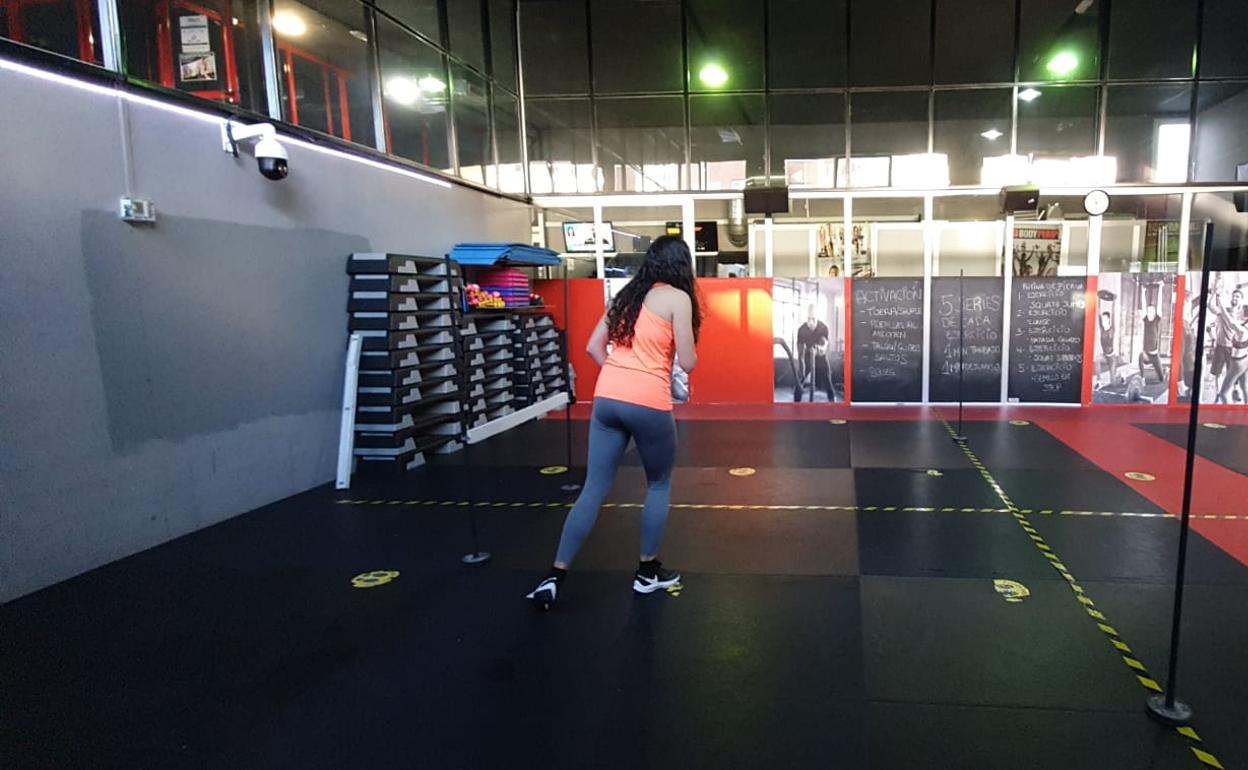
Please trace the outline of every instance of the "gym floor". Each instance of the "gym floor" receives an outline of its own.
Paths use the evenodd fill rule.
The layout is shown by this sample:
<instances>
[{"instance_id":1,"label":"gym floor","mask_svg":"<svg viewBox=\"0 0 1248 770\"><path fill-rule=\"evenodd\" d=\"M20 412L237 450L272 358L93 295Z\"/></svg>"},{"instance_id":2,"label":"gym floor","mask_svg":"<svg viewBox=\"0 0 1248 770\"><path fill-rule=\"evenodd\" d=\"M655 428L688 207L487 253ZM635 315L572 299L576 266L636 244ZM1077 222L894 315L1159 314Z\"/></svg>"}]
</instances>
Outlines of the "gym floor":
<instances>
[{"instance_id":1,"label":"gym floor","mask_svg":"<svg viewBox=\"0 0 1248 770\"><path fill-rule=\"evenodd\" d=\"M528 423L460 455L444 456L398 480L359 480L344 494L327 486L275 503L2 606L0 764L7 768L476 768L480 767L863 768L1248 768L1248 695L1248 418L1210 408L1200 441L1178 693L1197 710L1191 731L1161 728L1144 714L1145 698L1165 683L1186 413L1175 409L970 409L966 452L950 438L952 410L800 406L684 409L664 560L684 574L682 590L641 598L631 594L643 478L635 456L629 458L554 611L537 613L521 598L546 571L580 468L567 466L565 420ZM459 556L472 550L470 513L492 561L478 568L461 567ZM586 424L580 408L571 423L573 462L583 464ZM392 573L361 589L351 579L375 570Z\"/></svg>"}]
</instances>

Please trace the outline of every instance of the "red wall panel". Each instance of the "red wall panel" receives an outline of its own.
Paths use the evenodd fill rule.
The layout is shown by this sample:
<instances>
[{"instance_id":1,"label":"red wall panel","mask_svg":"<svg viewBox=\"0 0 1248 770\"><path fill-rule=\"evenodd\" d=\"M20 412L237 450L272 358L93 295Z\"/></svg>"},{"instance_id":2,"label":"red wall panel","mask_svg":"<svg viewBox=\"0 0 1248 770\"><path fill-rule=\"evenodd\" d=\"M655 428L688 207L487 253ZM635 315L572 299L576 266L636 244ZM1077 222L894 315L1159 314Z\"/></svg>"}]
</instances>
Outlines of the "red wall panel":
<instances>
[{"instance_id":1,"label":"red wall panel","mask_svg":"<svg viewBox=\"0 0 1248 770\"><path fill-rule=\"evenodd\" d=\"M773 380L772 283L771 279L705 278L698 281L705 313L698 348L698 366L691 376L691 402L696 403L771 403L773 399Z\"/></svg>"},{"instance_id":2,"label":"red wall panel","mask_svg":"<svg viewBox=\"0 0 1248 770\"><path fill-rule=\"evenodd\" d=\"M585 351L590 336L595 325L601 318L605 310L605 292L604 281L599 279L569 279L568 284L568 300L571 307L571 320L568 326L569 338L569 359L576 376L576 397L578 401L591 402L598 373L598 367ZM560 328L565 328L563 280L540 280L534 282L534 292L542 296Z\"/></svg>"}]
</instances>

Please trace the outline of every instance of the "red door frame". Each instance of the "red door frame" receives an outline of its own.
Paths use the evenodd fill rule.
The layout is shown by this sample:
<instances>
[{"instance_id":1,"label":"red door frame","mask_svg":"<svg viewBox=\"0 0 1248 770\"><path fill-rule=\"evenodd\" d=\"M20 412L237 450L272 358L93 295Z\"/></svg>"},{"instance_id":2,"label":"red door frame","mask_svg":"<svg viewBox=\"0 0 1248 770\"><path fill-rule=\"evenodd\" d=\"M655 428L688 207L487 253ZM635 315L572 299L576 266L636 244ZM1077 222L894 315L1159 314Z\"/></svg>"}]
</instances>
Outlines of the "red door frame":
<instances>
[{"instance_id":1,"label":"red door frame","mask_svg":"<svg viewBox=\"0 0 1248 770\"><path fill-rule=\"evenodd\" d=\"M328 133L351 141L351 132L347 83L353 78L351 72L321 57L287 43L278 43L277 47L286 68L286 86L291 122L299 126L298 109L294 71L294 58L299 58L321 68L323 73L323 96L328 122ZM337 92L336 107L338 114L339 133L334 132L335 118L335 100L332 93ZM331 76L336 82L336 89L330 87Z\"/></svg>"}]
</instances>

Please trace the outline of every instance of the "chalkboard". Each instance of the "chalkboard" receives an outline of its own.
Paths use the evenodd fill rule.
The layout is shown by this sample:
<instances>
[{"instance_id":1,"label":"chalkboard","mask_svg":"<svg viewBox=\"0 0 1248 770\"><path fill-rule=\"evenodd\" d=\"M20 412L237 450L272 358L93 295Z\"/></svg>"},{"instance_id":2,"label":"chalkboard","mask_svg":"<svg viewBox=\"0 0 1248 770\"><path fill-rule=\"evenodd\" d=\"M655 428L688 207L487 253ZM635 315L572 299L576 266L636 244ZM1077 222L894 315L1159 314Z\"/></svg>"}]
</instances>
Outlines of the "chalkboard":
<instances>
[{"instance_id":1,"label":"chalkboard","mask_svg":"<svg viewBox=\"0 0 1248 770\"><path fill-rule=\"evenodd\" d=\"M1083 277L1014 278L1012 297L1009 392L1010 399L1025 402L1079 403L1083 376L1084 319L1086 302L1086 283Z\"/></svg>"},{"instance_id":2,"label":"chalkboard","mask_svg":"<svg viewBox=\"0 0 1248 770\"><path fill-rule=\"evenodd\" d=\"M923 281L919 279L872 278L852 280L852 400L860 402L920 402L922 397L923 329Z\"/></svg>"},{"instance_id":3,"label":"chalkboard","mask_svg":"<svg viewBox=\"0 0 1248 770\"><path fill-rule=\"evenodd\" d=\"M961 400L968 402L999 402L1001 397L1001 375L1003 340L1003 279L987 277L964 278L945 277L932 279L930 349L929 400L935 402L951 402ZM959 362L962 366L962 382L959 388Z\"/></svg>"}]
</instances>

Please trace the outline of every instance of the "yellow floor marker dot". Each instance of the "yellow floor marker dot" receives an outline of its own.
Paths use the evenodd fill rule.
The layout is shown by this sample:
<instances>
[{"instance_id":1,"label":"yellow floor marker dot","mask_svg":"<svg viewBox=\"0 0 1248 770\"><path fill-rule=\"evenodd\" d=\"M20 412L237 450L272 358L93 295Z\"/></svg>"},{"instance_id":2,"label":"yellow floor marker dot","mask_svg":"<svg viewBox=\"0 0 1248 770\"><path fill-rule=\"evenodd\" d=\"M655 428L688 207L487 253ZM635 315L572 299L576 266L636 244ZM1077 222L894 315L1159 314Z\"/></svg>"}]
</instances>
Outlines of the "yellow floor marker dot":
<instances>
[{"instance_id":1,"label":"yellow floor marker dot","mask_svg":"<svg viewBox=\"0 0 1248 770\"><path fill-rule=\"evenodd\" d=\"M555 465L540 468L539 473L543 475L556 475L568 472L567 466Z\"/></svg>"},{"instance_id":2,"label":"yellow floor marker dot","mask_svg":"<svg viewBox=\"0 0 1248 770\"><path fill-rule=\"evenodd\" d=\"M1021 603L1026 597L1030 596L1030 590L1023 584L1016 581L1004 579L995 579L993 582L994 590L1002 596L1007 602L1014 603Z\"/></svg>"},{"instance_id":3,"label":"yellow floor marker dot","mask_svg":"<svg viewBox=\"0 0 1248 770\"><path fill-rule=\"evenodd\" d=\"M362 589L376 587L391 582L401 574L396 570L382 570L358 574L350 580L353 587Z\"/></svg>"},{"instance_id":4,"label":"yellow floor marker dot","mask_svg":"<svg viewBox=\"0 0 1248 770\"><path fill-rule=\"evenodd\" d=\"M1143 472L1130 471L1123 474L1126 478L1138 481L1153 481L1157 478L1151 474Z\"/></svg>"},{"instance_id":5,"label":"yellow floor marker dot","mask_svg":"<svg viewBox=\"0 0 1248 770\"><path fill-rule=\"evenodd\" d=\"M928 469L926 472L927 475L933 477L941 477L944 475L940 470L936 469Z\"/></svg>"},{"instance_id":6,"label":"yellow floor marker dot","mask_svg":"<svg viewBox=\"0 0 1248 770\"><path fill-rule=\"evenodd\" d=\"M836 425L845 425L848 421L844 419L834 418L827 421L831 424Z\"/></svg>"},{"instance_id":7,"label":"yellow floor marker dot","mask_svg":"<svg viewBox=\"0 0 1248 770\"><path fill-rule=\"evenodd\" d=\"M1222 430L1227 429L1227 426L1224 424L1213 422L1206 422L1208 423L1203 423L1203 427L1210 429L1218 430Z\"/></svg>"},{"instance_id":8,"label":"yellow floor marker dot","mask_svg":"<svg viewBox=\"0 0 1248 770\"><path fill-rule=\"evenodd\" d=\"M757 471L751 467L737 467L729 469L728 473L733 476L742 477L753 476Z\"/></svg>"},{"instance_id":9,"label":"yellow floor marker dot","mask_svg":"<svg viewBox=\"0 0 1248 770\"><path fill-rule=\"evenodd\" d=\"M1009 421L1009 424L1013 426L1020 427L1027 426L1031 424L1029 420L1015 419Z\"/></svg>"}]
</instances>

